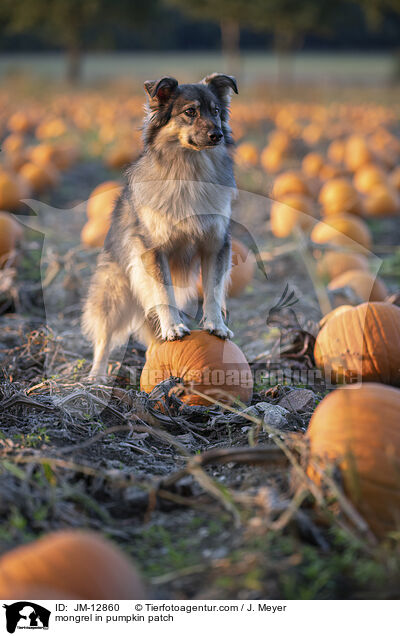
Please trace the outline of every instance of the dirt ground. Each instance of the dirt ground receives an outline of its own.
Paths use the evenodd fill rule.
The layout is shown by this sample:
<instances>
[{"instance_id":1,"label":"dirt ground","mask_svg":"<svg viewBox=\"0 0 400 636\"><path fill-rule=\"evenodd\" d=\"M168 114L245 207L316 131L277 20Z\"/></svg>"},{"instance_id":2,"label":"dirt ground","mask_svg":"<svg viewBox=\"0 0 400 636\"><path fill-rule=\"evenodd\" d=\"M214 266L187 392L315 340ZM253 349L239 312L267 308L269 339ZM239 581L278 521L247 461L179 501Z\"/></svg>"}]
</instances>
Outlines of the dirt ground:
<instances>
[{"instance_id":1,"label":"dirt ground","mask_svg":"<svg viewBox=\"0 0 400 636\"><path fill-rule=\"evenodd\" d=\"M108 386L86 384L92 351L80 332L81 301L98 252L80 246L79 234L85 221L84 203L97 183L120 175L106 169L101 161L85 160L67 170L60 185L39 204L33 201L16 276L14 297L1 304L0 367L3 375L0 390L1 515L0 540L1 552L58 528L92 528L113 540L136 561L153 598L305 598L396 598L400 591L397 557L392 544L377 546L329 496L316 507L312 494L294 490L292 468L313 410L329 388L312 382L312 344L321 311L298 244L284 245L269 233L269 181L259 173L238 172L241 198L235 214L234 234L246 242L254 240L263 258L267 277L259 270L242 296L228 301L229 324L252 367L260 372L250 409L243 416L211 407L184 407L179 400L164 397L166 405L162 413L156 408L163 391L148 396L137 389L145 349L133 341L112 357L110 371L115 380ZM296 295L296 332L286 327L284 310L281 323L271 321L271 311L287 287ZM399 245L399 222L384 220L375 227L380 246ZM385 281L393 292L399 282L385 249ZM293 381L278 376L284 370L292 371ZM197 306L187 312L194 317Z\"/></svg>"}]
</instances>

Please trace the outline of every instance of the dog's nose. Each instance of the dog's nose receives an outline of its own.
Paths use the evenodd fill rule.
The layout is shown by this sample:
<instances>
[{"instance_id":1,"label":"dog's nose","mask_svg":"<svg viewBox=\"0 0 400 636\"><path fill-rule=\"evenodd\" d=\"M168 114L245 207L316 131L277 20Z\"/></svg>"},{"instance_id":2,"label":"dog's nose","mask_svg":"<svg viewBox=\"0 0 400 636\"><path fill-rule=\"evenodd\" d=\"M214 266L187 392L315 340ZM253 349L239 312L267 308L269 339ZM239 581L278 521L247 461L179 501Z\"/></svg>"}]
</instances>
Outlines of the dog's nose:
<instances>
[{"instance_id":1,"label":"dog's nose","mask_svg":"<svg viewBox=\"0 0 400 636\"><path fill-rule=\"evenodd\" d=\"M221 141L223 134L221 130L219 129L215 129L208 134L210 141L215 144Z\"/></svg>"}]
</instances>

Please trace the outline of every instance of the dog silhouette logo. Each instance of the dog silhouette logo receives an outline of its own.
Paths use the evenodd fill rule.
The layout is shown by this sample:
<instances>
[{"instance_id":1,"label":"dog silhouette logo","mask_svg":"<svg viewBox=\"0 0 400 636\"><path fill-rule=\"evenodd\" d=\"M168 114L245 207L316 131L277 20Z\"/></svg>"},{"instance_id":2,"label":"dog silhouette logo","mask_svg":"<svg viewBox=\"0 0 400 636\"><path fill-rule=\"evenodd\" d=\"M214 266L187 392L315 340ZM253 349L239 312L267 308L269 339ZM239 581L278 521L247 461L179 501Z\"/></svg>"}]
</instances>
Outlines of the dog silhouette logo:
<instances>
[{"instance_id":1,"label":"dog silhouette logo","mask_svg":"<svg viewBox=\"0 0 400 636\"><path fill-rule=\"evenodd\" d=\"M9 605L5 604L3 606L6 611L6 626L8 633L13 634L16 629L48 629L49 621L51 612L45 608L37 604L30 601L20 601Z\"/></svg>"}]
</instances>

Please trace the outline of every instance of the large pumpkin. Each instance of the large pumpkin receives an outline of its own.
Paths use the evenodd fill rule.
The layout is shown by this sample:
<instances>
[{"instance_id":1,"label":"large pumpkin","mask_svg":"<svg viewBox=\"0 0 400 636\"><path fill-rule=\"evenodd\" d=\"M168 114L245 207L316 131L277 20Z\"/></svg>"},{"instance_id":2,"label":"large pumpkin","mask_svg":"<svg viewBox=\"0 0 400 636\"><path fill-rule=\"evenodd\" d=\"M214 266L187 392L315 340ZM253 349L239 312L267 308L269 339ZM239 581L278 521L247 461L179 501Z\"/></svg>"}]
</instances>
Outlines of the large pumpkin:
<instances>
[{"instance_id":1,"label":"large pumpkin","mask_svg":"<svg viewBox=\"0 0 400 636\"><path fill-rule=\"evenodd\" d=\"M108 152L106 156L106 163L110 168L119 169L124 167L128 165L133 162L135 158L138 154L138 150L133 143L129 142L119 142L111 148Z\"/></svg>"},{"instance_id":2,"label":"large pumpkin","mask_svg":"<svg viewBox=\"0 0 400 636\"><path fill-rule=\"evenodd\" d=\"M39 193L56 184L58 179L58 172L55 167L49 164L45 166L31 162L26 162L21 168L19 173L22 178L35 193Z\"/></svg>"},{"instance_id":3,"label":"large pumpkin","mask_svg":"<svg viewBox=\"0 0 400 636\"><path fill-rule=\"evenodd\" d=\"M55 145L49 142L47 143L42 143L32 147L29 151L28 155L30 160L34 163L45 167L57 165L55 163L56 149Z\"/></svg>"},{"instance_id":4,"label":"large pumpkin","mask_svg":"<svg viewBox=\"0 0 400 636\"><path fill-rule=\"evenodd\" d=\"M279 171L282 167L284 156L282 150L270 144L265 147L261 153L260 158L260 162L265 172L270 173L274 173Z\"/></svg>"},{"instance_id":5,"label":"large pumpkin","mask_svg":"<svg viewBox=\"0 0 400 636\"><path fill-rule=\"evenodd\" d=\"M289 151L292 143L290 135L286 131L278 129L274 129L268 136L268 142L270 146L278 150L282 153L285 153Z\"/></svg>"},{"instance_id":6,"label":"large pumpkin","mask_svg":"<svg viewBox=\"0 0 400 636\"><path fill-rule=\"evenodd\" d=\"M383 184L378 184L373 187L368 194L364 203L364 207L365 213L369 216L376 216L380 217L385 216L392 216L397 214L400 209L400 201L397 193L391 186L381 183Z\"/></svg>"},{"instance_id":7,"label":"large pumpkin","mask_svg":"<svg viewBox=\"0 0 400 636\"><path fill-rule=\"evenodd\" d=\"M89 247L102 247L110 226L110 218L116 201L122 189L121 185L115 181L108 181L101 184L94 189L89 198L87 204L87 211L88 221L84 226L81 233L81 240L83 244Z\"/></svg>"},{"instance_id":8,"label":"large pumpkin","mask_svg":"<svg viewBox=\"0 0 400 636\"><path fill-rule=\"evenodd\" d=\"M353 214L361 214L362 210L359 196L356 190L349 180L343 177L339 177L327 181L323 186L319 194L319 201L323 208L324 215L334 215L346 213Z\"/></svg>"},{"instance_id":9,"label":"large pumpkin","mask_svg":"<svg viewBox=\"0 0 400 636\"><path fill-rule=\"evenodd\" d=\"M388 294L388 291L383 281L377 276L367 271L359 269L355 269L351 270L347 270L332 280L328 285L328 289L333 290L338 290L347 286L354 290L354 291L361 301L384 301Z\"/></svg>"},{"instance_id":10,"label":"large pumpkin","mask_svg":"<svg viewBox=\"0 0 400 636\"><path fill-rule=\"evenodd\" d=\"M253 253L240 241L233 239L232 242L232 256L230 276L230 280L228 286L227 293L229 297L236 297L240 296L253 279L255 267L255 259ZM202 280L201 273L200 273L197 285L197 289L200 299L203 295Z\"/></svg>"},{"instance_id":11,"label":"large pumpkin","mask_svg":"<svg viewBox=\"0 0 400 636\"><path fill-rule=\"evenodd\" d=\"M315 222L315 209L311 199L305 195L297 194L289 194L282 197L280 201L273 202L271 209L271 215L270 219L272 232L276 237L283 238L288 237L293 231L297 227L305 231L309 230Z\"/></svg>"},{"instance_id":12,"label":"large pumpkin","mask_svg":"<svg viewBox=\"0 0 400 636\"><path fill-rule=\"evenodd\" d=\"M8 128L15 133L21 133L23 134L29 132L33 128L34 124L32 119L27 112L17 111L10 117L7 123Z\"/></svg>"},{"instance_id":13,"label":"large pumpkin","mask_svg":"<svg viewBox=\"0 0 400 636\"><path fill-rule=\"evenodd\" d=\"M235 156L236 161L239 166L245 168L257 165L259 160L259 153L257 147L252 143L247 142L243 142L237 146Z\"/></svg>"},{"instance_id":14,"label":"large pumpkin","mask_svg":"<svg viewBox=\"0 0 400 636\"><path fill-rule=\"evenodd\" d=\"M0 598L5 599L105 599L145 599L144 588L133 566L125 555L111 543L93 532L71 531L60 531L49 534L38 540L15 549L0 558Z\"/></svg>"},{"instance_id":15,"label":"large pumpkin","mask_svg":"<svg viewBox=\"0 0 400 636\"><path fill-rule=\"evenodd\" d=\"M83 227L81 233L81 241L84 246L92 248L99 248L103 246L106 237L108 232L108 227L103 223L92 220L88 220Z\"/></svg>"},{"instance_id":16,"label":"large pumpkin","mask_svg":"<svg viewBox=\"0 0 400 636\"><path fill-rule=\"evenodd\" d=\"M378 184L385 184L387 181L387 177L385 172L381 169L379 165L375 164L367 164L363 166L355 173L353 181L355 188L360 192L365 194L369 192Z\"/></svg>"},{"instance_id":17,"label":"large pumpkin","mask_svg":"<svg viewBox=\"0 0 400 636\"><path fill-rule=\"evenodd\" d=\"M87 204L87 216L89 220L104 221L108 222L116 200L121 192L121 184L116 181L107 181L102 183L95 188L90 195Z\"/></svg>"},{"instance_id":18,"label":"large pumpkin","mask_svg":"<svg viewBox=\"0 0 400 636\"><path fill-rule=\"evenodd\" d=\"M349 252L331 251L327 251L317 259L317 272L321 277L330 281L349 270L358 270L369 271L368 260L363 254Z\"/></svg>"},{"instance_id":19,"label":"large pumpkin","mask_svg":"<svg viewBox=\"0 0 400 636\"><path fill-rule=\"evenodd\" d=\"M357 135L352 135L347 140L345 146L345 153L344 157L345 163L348 169L353 172L360 168L362 166L370 162L374 158L365 138Z\"/></svg>"},{"instance_id":20,"label":"large pumpkin","mask_svg":"<svg viewBox=\"0 0 400 636\"><path fill-rule=\"evenodd\" d=\"M299 173L292 171L281 173L274 181L271 198L280 201L286 194L295 194L309 195L310 193L309 187L306 179Z\"/></svg>"},{"instance_id":21,"label":"large pumpkin","mask_svg":"<svg viewBox=\"0 0 400 636\"><path fill-rule=\"evenodd\" d=\"M317 336L314 352L315 361L318 368L322 369L329 381L338 382L353 382L357 381L378 382L400 386L400 307L384 302L370 302L336 311L326 322Z\"/></svg>"},{"instance_id":22,"label":"large pumpkin","mask_svg":"<svg viewBox=\"0 0 400 636\"><path fill-rule=\"evenodd\" d=\"M322 155L318 153L312 152L306 155L303 159L301 165L303 173L308 177L314 178L319 175L320 171L324 164L324 159Z\"/></svg>"},{"instance_id":23,"label":"large pumpkin","mask_svg":"<svg viewBox=\"0 0 400 636\"><path fill-rule=\"evenodd\" d=\"M331 243L331 244L344 246L356 251L363 251L370 248L372 243L372 237L368 226L360 219L353 215L345 214L332 216L316 224L313 229L311 235L311 240L316 243L321 244Z\"/></svg>"},{"instance_id":24,"label":"large pumpkin","mask_svg":"<svg viewBox=\"0 0 400 636\"><path fill-rule=\"evenodd\" d=\"M323 399L313 414L306 436L309 446L308 475L319 484L321 480L321 472L333 464L339 465L341 480L345 492L376 534L380 536L400 528L400 428L399 424L400 402L400 390L380 384L368 383L338 388Z\"/></svg>"},{"instance_id":25,"label":"large pumpkin","mask_svg":"<svg viewBox=\"0 0 400 636\"><path fill-rule=\"evenodd\" d=\"M2 143L2 150L6 153L10 153L19 152L23 150L25 145L25 139L23 135L16 133L12 133L5 138Z\"/></svg>"},{"instance_id":26,"label":"large pumpkin","mask_svg":"<svg viewBox=\"0 0 400 636\"><path fill-rule=\"evenodd\" d=\"M344 161L345 151L345 141L341 139L334 139L330 144L327 151L327 156L330 161L336 164L340 164Z\"/></svg>"},{"instance_id":27,"label":"large pumpkin","mask_svg":"<svg viewBox=\"0 0 400 636\"><path fill-rule=\"evenodd\" d=\"M322 182L329 181L338 177L343 176L344 172L340 166L329 163L325 163L320 169L318 177Z\"/></svg>"},{"instance_id":28,"label":"large pumpkin","mask_svg":"<svg viewBox=\"0 0 400 636\"><path fill-rule=\"evenodd\" d=\"M53 117L41 122L37 127L35 132L37 139L42 140L56 138L66 134L68 130L65 121L60 117Z\"/></svg>"},{"instance_id":29,"label":"large pumpkin","mask_svg":"<svg viewBox=\"0 0 400 636\"><path fill-rule=\"evenodd\" d=\"M190 385L202 393L226 403L232 403L237 399L246 403L250 401L252 395L253 383L251 371L244 355L237 345L229 340L223 340L205 331L195 330L181 340L161 342L152 344L147 353L147 359L141 375L140 384L142 390L148 393L160 382L172 376L181 378L189 394L182 397L183 401L189 404L211 405L211 401L190 393Z\"/></svg>"},{"instance_id":30,"label":"large pumpkin","mask_svg":"<svg viewBox=\"0 0 400 636\"><path fill-rule=\"evenodd\" d=\"M6 172L0 171L0 209L7 210L12 210L18 207L19 203L20 195L18 184L16 179L10 174Z\"/></svg>"}]
</instances>

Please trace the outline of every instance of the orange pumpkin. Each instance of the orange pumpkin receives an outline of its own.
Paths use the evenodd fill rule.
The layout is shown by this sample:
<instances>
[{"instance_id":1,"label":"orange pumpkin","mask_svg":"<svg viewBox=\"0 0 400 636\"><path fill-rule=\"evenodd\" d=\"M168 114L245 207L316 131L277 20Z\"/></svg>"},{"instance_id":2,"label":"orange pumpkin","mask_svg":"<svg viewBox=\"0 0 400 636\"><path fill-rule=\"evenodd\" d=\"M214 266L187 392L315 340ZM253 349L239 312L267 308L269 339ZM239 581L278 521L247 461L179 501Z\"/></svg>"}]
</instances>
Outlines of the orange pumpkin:
<instances>
[{"instance_id":1,"label":"orange pumpkin","mask_svg":"<svg viewBox=\"0 0 400 636\"><path fill-rule=\"evenodd\" d=\"M335 215L326 219L316 224L313 229L311 235L311 240L316 243L321 244L331 243L331 244L344 246L356 251L363 251L370 248L372 243L372 238L368 227L362 220L352 215L345 214L341 215Z\"/></svg>"},{"instance_id":2,"label":"orange pumpkin","mask_svg":"<svg viewBox=\"0 0 400 636\"><path fill-rule=\"evenodd\" d=\"M364 194L369 192L378 184L385 184L387 181L387 177L385 173L378 165L374 164L367 164L363 166L355 173L353 181L355 187L359 192Z\"/></svg>"},{"instance_id":3,"label":"orange pumpkin","mask_svg":"<svg viewBox=\"0 0 400 636\"><path fill-rule=\"evenodd\" d=\"M29 159L34 163L46 167L55 165L55 159L56 153L55 146L50 143L42 143L32 147L29 151Z\"/></svg>"},{"instance_id":4,"label":"orange pumpkin","mask_svg":"<svg viewBox=\"0 0 400 636\"><path fill-rule=\"evenodd\" d=\"M331 251L327 251L317 259L317 271L320 276L330 281L349 270L358 270L369 271L368 262L367 258L362 254L347 252Z\"/></svg>"},{"instance_id":5,"label":"orange pumpkin","mask_svg":"<svg viewBox=\"0 0 400 636\"><path fill-rule=\"evenodd\" d=\"M332 314L318 334L314 350L314 355L317 367L324 371L326 377L333 382L353 382L357 381L374 382L380 382L400 386L400 308L390 303L380 302L370 302L353 307L349 306L345 309Z\"/></svg>"},{"instance_id":6,"label":"orange pumpkin","mask_svg":"<svg viewBox=\"0 0 400 636\"><path fill-rule=\"evenodd\" d=\"M236 162L239 166L243 167L256 166L259 160L259 155L257 147L253 144L248 142L244 142L237 146L235 156Z\"/></svg>"},{"instance_id":7,"label":"orange pumpkin","mask_svg":"<svg viewBox=\"0 0 400 636\"><path fill-rule=\"evenodd\" d=\"M25 144L25 140L22 134L16 133L12 133L6 137L2 143L2 149L7 153L11 153L19 152L23 150Z\"/></svg>"},{"instance_id":8,"label":"orange pumpkin","mask_svg":"<svg viewBox=\"0 0 400 636\"><path fill-rule=\"evenodd\" d=\"M6 172L0 171L0 209L9 210L16 209L19 205L20 194L18 184L16 179L10 174Z\"/></svg>"},{"instance_id":9,"label":"orange pumpkin","mask_svg":"<svg viewBox=\"0 0 400 636\"><path fill-rule=\"evenodd\" d=\"M93 248L98 247L102 247L108 232L108 228L102 223L97 222L92 220L88 220L82 229L81 234L81 241L84 246Z\"/></svg>"},{"instance_id":10,"label":"orange pumpkin","mask_svg":"<svg viewBox=\"0 0 400 636\"><path fill-rule=\"evenodd\" d=\"M281 149L271 145L267 145L263 150L260 156L260 162L264 170L268 173L275 173L279 171L282 167L283 161L283 154Z\"/></svg>"},{"instance_id":11,"label":"orange pumpkin","mask_svg":"<svg viewBox=\"0 0 400 636\"><path fill-rule=\"evenodd\" d=\"M0 560L0 598L5 599L27 598L36 600L45 599L142 599L146 598L144 588L137 573L126 555L110 542L93 532L71 531L57 531L29 544L17 548L3 555Z\"/></svg>"},{"instance_id":12,"label":"orange pumpkin","mask_svg":"<svg viewBox=\"0 0 400 636\"><path fill-rule=\"evenodd\" d=\"M58 179L58 171L52 166L48 165L44 166L31 162L26 162L21 168L19 174L32 190L35 193L41 192L55 185Z\"/></svg>"},{"instance_id":13,"label":"orange pumpkin","mask_svg":"<svg viewBox=\"0 0 400 636\"><path fill-rule=\"evenodd\" d=\"M46 120L40 123L36 129L35 133L38 140L56 138L61 136L68 132L67 125L61 117L55 117Z\"/></svg>"},{"instance_id":14,"label":"orange pumpkin","mask_svg":"<svg viewBox=\"0 0 400 636\"><path fill-rule=\"evenodd\" d=\"M254 276L255 264L255 259L253 253L241 242L234 239L232 242L232 265L230 279L227 292L229 297L239 297L245 289L251 282Z\"/></svg>"},{"instance_id":15,"label":"orange pumpkin","mask_svg":"<svg viewBox=\"0 0 400 636\"><path fill-rule=\"evenodd\" d=\"M319 485L321 481L321 473L334 463L339 467L342 485L347 495L375 533L379 536L400 528L400 430L399 423L400 401L400 390L380 384L368 383L338 388L323 399L313 414L306 436L309 444L308 475Z\"/></svg>"},{"instance_id":16,"label":"orange pumpkin","mask_svg":"<svg viewBox=\"0 0 400 636\"><path fill-rule=\"evenodd\" d=\"M398 214L400 207L400 202L399 197L395 190L383 183L374 186L370 191L364 202L364 209L367 216L376 216L380 217L385 216L392 216Z\"/></svg>"},{"instance_id":17,"label":"orange pumpkin","mask_svg":"<svg viewBox=\"0 0 400 636\"><path fill-rule=\"evenodd\" d=\"M107 154L105 160L107 166L114 169L119 169L124 167L128 165L134 161L138 154L138 150L133 143L129 143L121 142L110 149Z\"/></svg>"},{"instance_id":18,"label":"orange pumpkin","mask_svg":"<svg viewBox=\"0 0 400 636\"><path fill-rule=\"evenodd\" d=\"M327 181L323 186L319 194L319 201L323 208L324 215L334 215L346 213L353 214L361 214L362 210L360 200L357 192L349 180L343 177L340 177Z\"/></svg>"},{"instance_id":19,"label":"orange pumpkin","mask_svg":"<svg viewBox=\"0 0 400 636\"><path fill-rule=\"evenodd\" d=\"M240 241L233 239L232 242L232 265L230 275L230 279L227 290L228 297L236 297L240 296L253 279L255 267L255 259L253 253ZM200 272L197 289L200 299L203 295L202 280Z\"/></svg>"},{"instance_id":20,"label":"orange pumpkin","mask_svg":"<svg viewBox=\"0 0 400 636\"><path fill-rule=\"evenodd\" d=\"M355 171L364 165L370 162L373 158L371 151L365 138L357 135L352 135L347 139L345 146L345 154L344 159L347 167L351 172Z\"/></svg>"},{"instance_id":21,"label":"orange pumpkin","mask_svg":"<svg viewBox=\"0 0 400 636\"><path fill-rule=\"evenodd\" d=\"M305 178L299 173L292 171L281 173L274 181L272 192L272 198L279 201L287 194L298 194L309 195L310 193L309 187Z\"/></svg>"},{"instance_id":22,"label":"orange pumpkin","mask_svg":"<svg viewBox=\"0 0 400 636\"><path fill-rule=\"evenodd\" d=\"M326 181L331 180L335 178L343 176L344 172L343 169L338 166L329 163L325 163L321 168L319 172L318 176L321 181Z\"/></svg>"},{"instance_id":23,"label":"orange pumpkin","mask_svg":"<svg viewBox=\"0 0 400 636\"><path fill-rule=\"evenodd\" d=\"M333 290L337 290L347 286L354 290L354 291L361 301L384 301L388 294L386 286L380 278L370 273L371 272L358 269L351 270L347 270L330 281L328 289Z\"/></svg>"},{"instance_id":24,"label":"orange pumpkin","mask_svg":"<svg viewBox=\"0 0 400 636\"><path fill-rule=\"evenodd\" d=\"M205 331L195 330L181 340L161 342L152 344L147 353L147 359L141 375L140 384L142 390L148 393L160 382L172 376L181 378L190 394L182 396L183 401L189 404L211 405L207 399L190 393L190 386L192 382L195 389L225 403L231 403L238 399L246 403L250 401L252 395L253 383L251 371L244 355L237 345L229 340L223 340Z\"/></svg>"},{"instance_id":25,"label":"orange pumpkin","mask_svg":"<svg viewBox=\"0 0 400 636\"><path fill-rule=\"evenodd\" d=\"M327 151L327 155L329 160L335 164L340 164L344 161L345 151L345 141L341 139L334 139L330 144Z\"/></svg>"},{"instance_id":26,"label":"orange pumpkin","mask_svg":"<svg viewBox=\"0 0 400 636\"><path fill-rule=\"evenodd\" d=\"M324 160L321 154L317 153L308 153L303 159L301 164L303 173L308 177L314 178L318 176L320 171L324 164Z\"/></svg>"},{"instance_id":27,"label":"orange pumpkin","mask_svg":"<svg viewBox=\"0 0 400 636\"><path fill-rule=\"evenodd\" d=\"M301 133L302 139L310 146L314 146L318 144L322 140L323 136L323 128L319 125L314 123L310 123L304 127Z\"/></svg>"},{"instance_id":28,"label":"orange pumpkin","mask_svg":"<svg viewBox=\"0 0 400 636\"><path fill-rule=\"evenodd\" d=\"M347 304L345 305L340 305L329 312L323 316L319 322L319 324L320 330L333 316L338 315L349 308L352 308L352 305Z\"/></svg>"},{"instance_id":29,"label":"orange pumpkin","mask_svg":"<svg viewBox=\"0 0 400 636\"><path fill-rule=\"evenodd\" d=\"M305 195L295 194L289 194L282 197L280 201L273 202L271 209L271 230L275 237L282 238L288 237L297 226L304 231L308 231L315 222L315 216L316 212L311 199Z\"/></svg>"},{"instance_id":30,"label":"orange pumpkin","mask_svg":"<svg viewBox=\"0 0 400 636\"><path fill-rule=\"evenodd\" d=\"M122 188L120 183L116 181L106 181L95 188L90 195L87 204L87 216L89 220L103 221L108 223L113 208Z\"/></svg>"},{"instance_id":31,"label":"orange pumpkin","mask_svg":"<svg viewBox=\"0 0 400 636\"><path fill-rule=\"evenodd\" d=\"M268 146L280 151L280 153L285 153L289 151L291 146L291 139L289 134L283 130L276 129L271 132L268 136Z\"/></svg>"},{"instance_id":32,"label":"orange pumpkin","mask_svg":"<svg viewBox=\"0 0 400 636\"><path fill-rule=\"evenodd\" d=\"M25 133L29 132L32 128L34 124L33 124L32 120L27 113L20 111L13 114L8 121L8 129L16 133Z\"/></svg>"}]
</instances>

